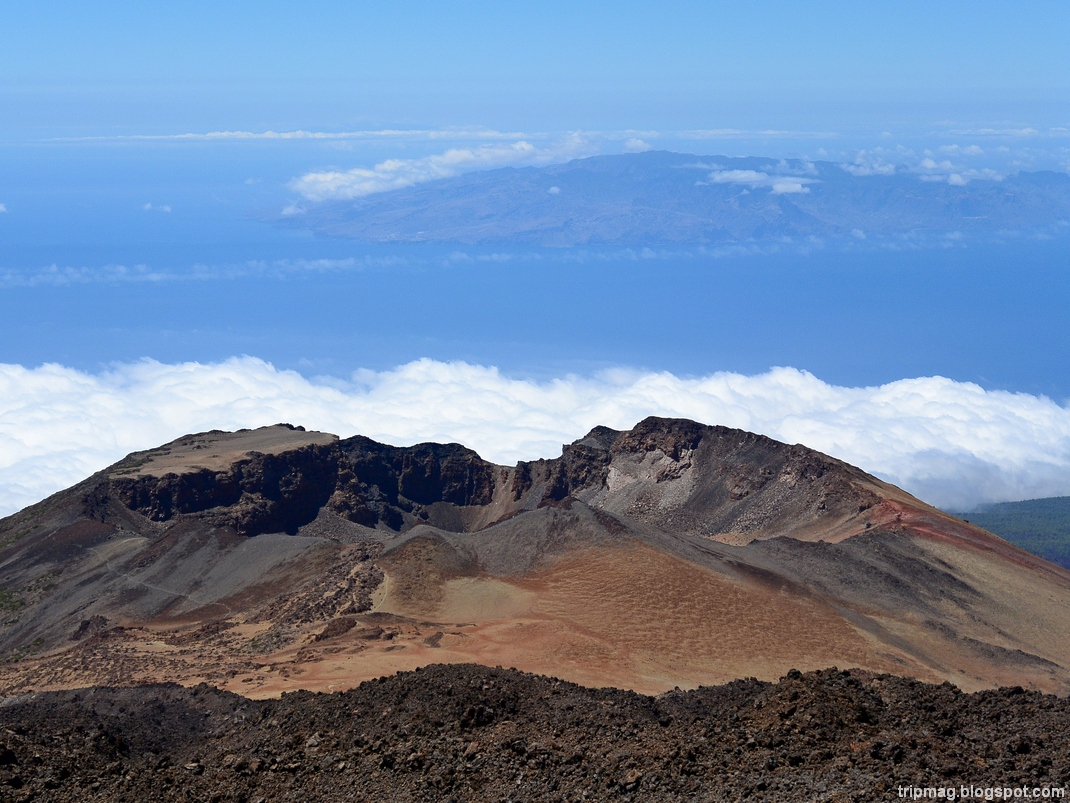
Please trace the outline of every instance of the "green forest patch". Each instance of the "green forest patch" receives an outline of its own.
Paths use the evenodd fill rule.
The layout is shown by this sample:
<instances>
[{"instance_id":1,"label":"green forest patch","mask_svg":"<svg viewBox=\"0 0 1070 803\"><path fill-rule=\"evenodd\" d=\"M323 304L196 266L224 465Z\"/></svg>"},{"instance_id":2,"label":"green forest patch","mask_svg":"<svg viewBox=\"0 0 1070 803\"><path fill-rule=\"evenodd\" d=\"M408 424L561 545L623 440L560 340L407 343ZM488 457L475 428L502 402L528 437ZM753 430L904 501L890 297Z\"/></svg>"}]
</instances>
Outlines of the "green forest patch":
<instances>
[{"instance_id":1,"label":"green forest patch","mask_svg":"<svg viewBox=\"0 0 1070 803\"><path fill-rule=\"evenodd\" d=\"M975 512L961 514L965 519L1032 553L1070 570L1070 496L1066 496L985 505Z\"/></svg>"}]
</instances>

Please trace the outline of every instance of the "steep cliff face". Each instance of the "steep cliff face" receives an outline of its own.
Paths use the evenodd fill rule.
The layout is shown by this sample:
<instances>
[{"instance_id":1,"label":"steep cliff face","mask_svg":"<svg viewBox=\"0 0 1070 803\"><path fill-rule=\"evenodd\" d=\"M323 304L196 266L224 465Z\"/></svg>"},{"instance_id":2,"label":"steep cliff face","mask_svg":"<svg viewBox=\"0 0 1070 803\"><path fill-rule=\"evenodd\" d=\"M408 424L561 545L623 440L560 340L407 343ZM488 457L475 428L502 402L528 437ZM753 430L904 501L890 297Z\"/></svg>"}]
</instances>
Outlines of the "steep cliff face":
<instances>
[{"instance_id":1,"label":"steep cliff face","mask_svg":"<svg viewBox=\"0 0 1070 803\"><path fill-rule=\"evenodd\" d=\"M500 468L483 460L473 451L457 444L421 444L405 448L381 444L360 435L340 442L341 460L338 477L338 489L331 501L332 508L352 521L371 527L381 524L393 530L406 529L416 523L434 518L439 525L454 529L468 529L461 518L435 507L443 505L460 508L485 506L492 502Z\"/></svg>"},{"instance_id":2,"label":"steep cliff face","mask_svg":"<svg viewBox=\"0 0 1070 803\"><path fill-rule=\"evenodd\" d=\"M157 522L169 521L176 516L210 512L209 520L218 526L233 527L239 534L251 536L269 532L296 533L299 527L312 521L330 500L338 485L341 454L337 444L326 446L312 444L298 447L278 454L251 452L222 471L195 467L182 473L168 472L162 476L146 473L129 476L111 476L108 481L110 492L127 508Z\"/></svg>"},{"instance_id":3,"label":"steep cliff face","mask_svg":"<svg viewBox=\"0 0 1070 803\"><path fill-rule=\"evenodd\" d=\"M322 508L329 510L356 524L399 531L432 518L450 518L435 506L478 507L491 503L500 468L481 459L476 453L457 444L421 444L405 448L389 446L360 436L341 441L305 443L312 435L297 427L278 425L273 452L241 451L242 440L221 441L230 433L207 433L182 438L157 450L128 458L106 473L100 482L85 492L85 507L102 515L109 498L156 523L193 516L220 527L229 527L245 537L272 532L294 533L315 519Z\"/></svg>"},{"instance_id":4,"label":"steep cliff face","mask_svg":"<svg viewBox=\"0 0 1070 803\"><path fill-rule=\"evenodd\" d=\"M615 514L688 533L734 542L787 535L807 538L811 532L827 538L840 538L886 522L874 510L885 496L900 499L907 495L851 466L801 446L791 446L760 435L724 427L706 426L691 421L650 417L624 433L601 426L563 449L561 458L517 464L511 494L521 507L533 507L571 497Z\"/></svg>"}]
</instances>

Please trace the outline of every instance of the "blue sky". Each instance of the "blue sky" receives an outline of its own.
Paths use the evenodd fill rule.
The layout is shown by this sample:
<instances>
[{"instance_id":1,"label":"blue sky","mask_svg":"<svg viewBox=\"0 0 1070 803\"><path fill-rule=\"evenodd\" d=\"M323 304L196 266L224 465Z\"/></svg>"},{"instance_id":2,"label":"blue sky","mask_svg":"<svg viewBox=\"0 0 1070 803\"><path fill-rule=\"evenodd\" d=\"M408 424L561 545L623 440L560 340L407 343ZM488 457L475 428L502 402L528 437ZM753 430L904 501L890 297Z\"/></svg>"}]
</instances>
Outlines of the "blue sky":
<instances>
[{"instance_id":1,"label":"blue sky","mask_svg":"<svg viewBox=\"0 0 1070 803\"><path fill-rule=\"evenodd\" d=\"M41 133L152 133L225 128L342 128L400 122L415 126L472 125L543 130L709 127L712 118L731 118L733 127L779 128L912 126L965 117L973 121L1031 120L1036 125L1066 123L1070 74L1065 49L1070 10L1060 2L838 3L436 3L138 3L108 2L8 4L0 37L0 78L6 130Z\"/></svg>"},{"instance_id":2,"label":"blue sky","mask_svg":"<svg viewBox=\"0 0 1070 803\"><path fill-rule=\"evenodd\" d=\"M1070 6L1060 2L836 3L219 3L95 3L7 4L0 31L0 514L32 501L127 453L196 429L274 423L279 417L402 443L425 437L464 440L497 459L539 458L598 422L624 427L648 413L692 415L808 442L949 506L1070 491L1070 285L1066 237L1040 240L1009 231L988 242L947 239L890 249L811 242L751 244L713 254L693 250L375 247L273 226L263 218L304 202L301 179L317 172L355 170L429 177L454 149L463 170L653 148L733 156L804 157L862 166L950 164L967 176L1070 168ZM423 391L444 401L408 408ZM328 395L351 416L324 413ZM522 142L531 156L509 161Z\"/></svg>"}]
</instances>

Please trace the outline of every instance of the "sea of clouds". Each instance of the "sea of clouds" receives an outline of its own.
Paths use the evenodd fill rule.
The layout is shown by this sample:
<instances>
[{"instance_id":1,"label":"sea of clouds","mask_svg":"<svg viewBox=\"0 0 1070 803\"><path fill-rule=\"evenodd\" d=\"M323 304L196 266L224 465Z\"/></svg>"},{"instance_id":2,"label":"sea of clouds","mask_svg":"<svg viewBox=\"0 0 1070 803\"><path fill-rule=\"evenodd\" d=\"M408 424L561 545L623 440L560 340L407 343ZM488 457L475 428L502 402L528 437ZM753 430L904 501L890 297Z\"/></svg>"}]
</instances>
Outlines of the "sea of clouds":
<instances>
[{"instance_id":1,"label":"sea of clouds","mask_svg":"<svg viewBox=\"0 0 1070 803\"><path fill-rule=\"evenodd\" d=\"M360 371L348 379L311 379L246 356L213 364L138 362L91 374L53 364L32 368L0 364L0 515L6 515L72 484L134 451L155 446L190 432L260 426L284 421L345 436L360 433L398 446L423 441L456 441L472 447L486 458L501 463L559 455L561 444L579 438L597 424L626 429L648 415L685 417L762 433L790 443L800 443L855 464L941 507L967 511L980 503L1070 494L1070 410L1047 398L999 391L937 377L906 379L871 388L836 387L795 368L777 368L756 377L724 372L694 379L663 373L615 370L587 377L570 376L543 382L505 377L496 368L424 359L381 372Z\"/></svg>"}]
</instances>

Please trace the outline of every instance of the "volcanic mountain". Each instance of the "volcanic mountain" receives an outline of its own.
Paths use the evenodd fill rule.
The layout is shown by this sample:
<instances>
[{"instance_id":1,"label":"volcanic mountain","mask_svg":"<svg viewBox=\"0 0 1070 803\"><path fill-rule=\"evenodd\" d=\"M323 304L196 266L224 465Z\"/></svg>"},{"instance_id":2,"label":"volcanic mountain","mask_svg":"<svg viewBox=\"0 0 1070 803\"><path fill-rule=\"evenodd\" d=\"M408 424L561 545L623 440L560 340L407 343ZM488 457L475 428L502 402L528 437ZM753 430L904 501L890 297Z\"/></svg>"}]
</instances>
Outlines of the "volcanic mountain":
<instances>
[{"instance_id":1,"label":"volcanic mountain","mask_svg":"<svg viewBox=\"0 0 1070 803\"><path fill-rule=\"evenodd\" d=\"M582 683L655 692L746 677L775 680L794 667L804 671L837 665L955 684L969 690L1009 684L1070 693L1070 573L834 458L749 432L652 417L625 432L598 427L554 458L499 467L459 444L384 445L361 436L345 439L288 425L192 435L128 458L0 524L0 694L101 685L204 681L248 696L269 697L289 689L342 690L370 678L433 663L504 665Z\"/></svg>"}]
</instances>

